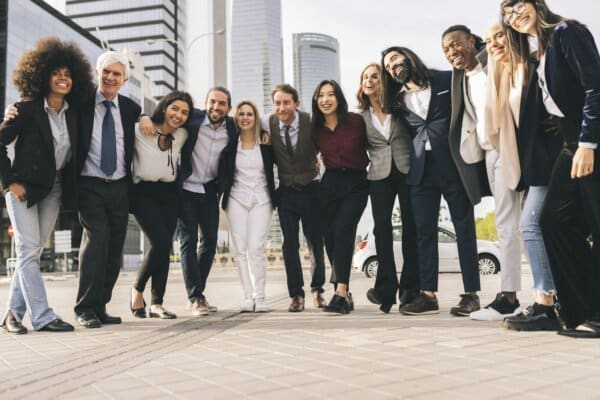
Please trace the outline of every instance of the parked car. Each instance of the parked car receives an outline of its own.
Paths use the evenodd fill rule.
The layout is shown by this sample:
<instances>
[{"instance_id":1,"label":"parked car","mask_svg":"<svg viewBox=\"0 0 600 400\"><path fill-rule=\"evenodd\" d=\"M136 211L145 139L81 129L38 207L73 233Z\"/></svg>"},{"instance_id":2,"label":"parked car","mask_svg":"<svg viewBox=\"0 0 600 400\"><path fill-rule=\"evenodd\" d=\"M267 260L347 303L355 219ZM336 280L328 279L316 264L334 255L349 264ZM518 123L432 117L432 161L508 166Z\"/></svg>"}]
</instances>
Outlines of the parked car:
<instances>
[{"instance_id":1,"label":"parked car","mask_svg":"<svg viewBox=\"0 0 600 400\"><path fill-rule=\"evenodd\" d=\"M439 272L460 272L456 236L450 227L438 227L439 267ZM376 276L379 261L376 252L374 237L372 230L357 244L353 258L353 266L355 270L364 272L367 277L371 278ZM498 273L501 267L499 262L498 247L496 243L485 240L477 240L479 267L480 275L489 275ZM402 225L393 225L393 248L397 273L402 270L403 259L401 238L402 238Z\"/></svg>"}]
</instances>

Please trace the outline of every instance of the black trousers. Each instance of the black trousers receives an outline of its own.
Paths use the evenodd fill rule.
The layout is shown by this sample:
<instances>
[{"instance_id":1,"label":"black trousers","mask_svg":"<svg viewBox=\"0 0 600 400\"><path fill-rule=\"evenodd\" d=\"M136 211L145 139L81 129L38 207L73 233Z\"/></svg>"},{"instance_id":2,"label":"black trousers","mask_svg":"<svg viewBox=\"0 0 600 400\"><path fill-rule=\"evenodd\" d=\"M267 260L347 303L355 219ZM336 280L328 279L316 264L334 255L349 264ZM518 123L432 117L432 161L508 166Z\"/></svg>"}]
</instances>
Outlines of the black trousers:
<instances>
[{"instance_id":1,"label":"black trousers","mask_svg":"<svg viewBox=\"0 0 600 400\"><path fill-rule=\"evenodd\" d=\"M389 176L384 179L369 182L371 203L374 225L373 233L375 237L375 244L379 262L374 288L378 298L385 304L395 304L397 293L409 289L418 291L420 287L417 242L417 233L412 206L410 191L410 187L406 182L406 175L399 172L392 162L392 168ZM403 265L399 284L393 250L393 237L392 216L396 195L398 198L400 207L402 224L402 243Z\"/></svg>"},{"instance_id":2,"label":"black trousers","mask_svg":"<svg viewBox=\"0 0 600 400\"><path fill-rule=\"evenodd\" d=\"M176 183L158 182L140 182L133 186L134 198L134 215L140 227L147 237L150 245L146 250L134 286L136 290L143 292L149 279L152 278L151 297L151 304L162 304L169 272L170 258L170 251L180 209L178 191Z\"/></svg>"},{"instance_id":3,"label":"black trousers","mask_svg":"<svg viewBox=\"0 0 600 400\"><path fill-rule=\"evenodd\" d=\"M106 182L101 179L81 176L79 186L79 217L83 228L83 232L79 255L80 268L79 273L79 285L76 303L74 310L76 314L104 312L107 303L111 300L112 292L122 266L123 250L128 220L128 183L125 178L118 181Z\"/></svg>"},{"instance_id":4,"label":"black trousers","mask_svg":"<svg viewBox=\"0 0 600 400\"><path fill-rule=\"evenodd\" d=\"M337 284L349 284L349 279L358 223L366 206L368 197L369 187L365 171L334 169L327 168L322 178L319 197L321 201L322 215L321 222L327 251L333 267L331 280Z\"/></svg>"},{"instance_id":5,"label":"black trousers","mask_svg":"<svg viewBox=\"0 0 600 400\"><path fill-rule=\"evenodd\" d=\"M177 228L179 237L183 277L189 301L199 298L203 298L208 276L213 263L216 250L219 219L219 211L216 181L205 184L205 194L191 192L183 190L181 196L181 212L177 224ZM202 242L198 250L198 232L199 228L202 236Z\"/></svg>"},{"instance_id":6,"label":"black trousers","mask_svg":"<svg viewBox=\"0 0 600 400\"><path fill-rule=\"evenodd\" d=\"M571 179L570 174L575 145L561 151L554 165L543 210L539 220L560 304L559 316L568 328L574 328L587 319L600 320L600 164L599 150L595 150L594 170L592 174L578 179ZM587 241L591 234L592 245ZM566 128L561 124L561 130Z\"/></svg>"},{"instance_id":7,"label":"black trousers","mask_svg":"<svg viewBox=\"0 0 600 400\"><path fill-rule=\"evenodd\" d=\"M448 205L452 221L455 229L461 273L465 292L474 292L480 290L480 280L478 267L477 248L475 232L474 211L457 171L454 179L440 178L442 176L448 176L448 166L438 164L434 158L432 152L426 152L426 161L421 184L412 186L411 196L418 237L418 252L421 289L429 291L437 291L438 287L439 257L438 250L438 222L441 196L443 195ZM446 172L441 173L442 169Z\"/></svg>"},{"instance_id":8,"label":"black trousers","mask_svg":"<svg viewBox=\"0 0 600 400\"><path fill-rule=\"evenodd\" d=\"M280 186L278 190L279 201L278 208L278 214L283 236L283 243L282 248L287 279L288 292L290 297L299 296L305 297L303 274L299 251L299 224L302 223L302 227L311 256L311 281L310 286L312 290L322 292L325 279L325 271L323 241L319 218L318 182L313 182L301 190L293 188Z\"/></svg>"}]
</instances>

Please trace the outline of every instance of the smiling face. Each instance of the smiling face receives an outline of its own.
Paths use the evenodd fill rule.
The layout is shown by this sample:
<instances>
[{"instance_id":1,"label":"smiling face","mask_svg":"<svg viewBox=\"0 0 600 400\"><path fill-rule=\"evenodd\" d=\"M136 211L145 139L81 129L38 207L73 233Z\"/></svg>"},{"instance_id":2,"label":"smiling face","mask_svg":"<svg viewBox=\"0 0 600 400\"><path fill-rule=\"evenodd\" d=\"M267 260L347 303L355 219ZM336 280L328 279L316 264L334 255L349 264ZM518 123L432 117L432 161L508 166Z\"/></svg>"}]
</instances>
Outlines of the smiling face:
<instances>
[{"instance_id":1,"label":"smiling face","mask_svg":"<svg viewBox=\"0 0 600 400\"><path fill-rule=\"evenodd\" d=\"M537 11L532 3L520 1L511 6L503 7L503 20L506 25L510 25L511 28L520 33L535 36L537 35L536 25L537 23Z\"/></svg>"},{"instance_id":2,"label":"smiling face","mask_svg":"<svg viewBox=\"0 0 600 400\"><path fill-rule=\"evenodd\" d=\"M236 117L236 121L237 125L241 131L250 131L254 129L256 121L256 116L253 108L248 104L244 104L239 107L237 113Z\"/></svg>"},{"instance_id":3,"label":"smiling face","mask_svg":"<svg viewBox=\"0 0 600 400\"><path fill-rule=\"evenodd\" d=\"M506 34L500 25L493 25L490 29L486 38L486 48L489 56L496 62L508 62L509 56L507 46L507 38Z\"/></svg>"},{"instance_id":4,"label":"smiling face","mask_svg":"<svg viewBox=\"0 0 600 400\"><path fill-rule=\"evenodd\" d=\"M379 95L380 87L381 89L379 71L376 67L372 65L365 69L362 75L361 82L361 87L362 91L366 96L370 97Z\"/></svg>"},{"instance_id":5,"label":"smiling face","mask_svg":"<svg viewBox=\"0 0 600 400\"><path fill-rule=\"evenodd\" d=\"M335 95L334 89L331 84L327 83L321 87L317 96L317 105L322 114L326 117L333 114L337 111L338 101Z\"/></svg>"},{"instance_id":6,"label":"smiling face","mask_svg":"<svg viewBox=\"0 0 600 400\"><path fill-rule=\"evenodd\" d=\"M220 124L224 120L228 113L230 109L229 104L229 100L227 94L222 92L218 90L212 90L208 95L206 101L206 107L207 113L209 120L212 124Z\"/></svg>"},{"instance_id":7,"label":"smiling face","mask_svg":"<svg viewBox=\"0 0 600 400\"><path fill-rule=\"evenodd\" d=\"M52 71L50 75L49 86L49 93L53 95L57 95L63 97L71 92L72 84L72 80L71 73L69 69L65 67L61 67L56 69Z\"/></svg>"},{"instance_id":8,"label":"smiling face","mask_svg":"<svg viewBox=\"0 0 600 400\"><path fill-rule=\"evenodd\" d=\"M394 50L387 53L384 57L383 63L386 70L394 79L398 78L404 66L405 56L399 52Z\"/></svg>"},{"instance_id":9,"label":"smiling face","mask_svg":"<svg viewBox=\"0 0 600 400\"><path fill-rule=\"evenodd\" d=\"M99 83L99 90L107 100L111 100L115 98L126 80L125 75L125 66L118 62L104 66L101 70L96 71Z\"/></svg>"},{"instance_id":10,"label":"smiling face","mask_svg":"<svg viewBox=\"0 0 600 400\"><path fill-rule=\"evenodd\" d=\"M279 90L273 94L273 103L276 115L279 121L286 125L290 125L295 119L295 114L296 110L299 105L297 102L295 102L292 94Z\"/></svg>"},{"instance_id":11,"label":"smiling face","mask_svg":"<svg viewBox=\"0 0 600 400\"><path fill-rule=\"evenodd\" d=\"M442 49L449 63L455 68L460 70L464 69L469 70L473 69L477 64L475 42L474 38L463 31L457 31L448 32L442 39Z\"/></svg>"},{"instance_id":12,"label":"smiling face","mask_svg":"<svg viewBox=\"0 0 600 400\"><path fill-rule=\"evenodd\" d=\"M176 129L180 127L187 122L189 116L190 110L188 103L182 100L176 100L169 104L165 111L164 125L172 130Z\"/></svg>"}]
</instances>

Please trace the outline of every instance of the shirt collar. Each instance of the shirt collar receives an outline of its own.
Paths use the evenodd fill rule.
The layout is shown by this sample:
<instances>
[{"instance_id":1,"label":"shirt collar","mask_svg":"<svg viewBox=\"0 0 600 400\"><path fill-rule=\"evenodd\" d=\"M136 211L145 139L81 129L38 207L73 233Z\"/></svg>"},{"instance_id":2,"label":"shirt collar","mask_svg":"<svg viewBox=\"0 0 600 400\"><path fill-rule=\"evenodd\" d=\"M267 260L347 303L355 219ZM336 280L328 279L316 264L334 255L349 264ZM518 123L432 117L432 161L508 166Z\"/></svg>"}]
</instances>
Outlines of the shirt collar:
<instances>
[{"instance_id":1,"label":"shirt collar","mask_svg":"<svg viewBox=\"0 0 600 400\"><path fill-rule=\"evenodd\" d=\"M96 98L95 96L96 105L100 104L101 103L106 100L107 100L98 89L96 92ZM119 102L118 100L119 96L117 95L112 101L114 105L118 110L119 107Z\"/></svg>"},{"instance_id":2,"label":"shirt collar","mask_svg":"<svg viewBox=\"0 0 600 400\"><path fill-rule=\"evenodd\" d=\"M207 111L204 119L201 125L204 126L209 126L210 124L211 128L213 125L208 116L208 111ZM228 117L225 117L221 122L219 127L226 127L226 118Z\"/></svg>"},{"instance_id":3,"label":"shirt collar","mask_svg":"<svg viewBox=\"0 0 600 400\"><path fill-rule=\"evenodd\" d=\"M67 101L65 99L62 107L57 114L60 114L68 109L69 109L69 105ZM47 112L51 110L54 111L48 104L46 97L44 97L44 110Z\"/></svg>"},{"instance_id":4,"label":"shirt collar","mask_svg":"<svg viewBox=\"0 0 600 400\"><path fill-rule=\"evenodd\" d=\"M290 128L294 130L298 129L299 127L299 112L295 110L294 119L290 125ZM279 120L279 126L280 130L283 130L286 125L286 124Z\"/></svg>"}]
</instances>

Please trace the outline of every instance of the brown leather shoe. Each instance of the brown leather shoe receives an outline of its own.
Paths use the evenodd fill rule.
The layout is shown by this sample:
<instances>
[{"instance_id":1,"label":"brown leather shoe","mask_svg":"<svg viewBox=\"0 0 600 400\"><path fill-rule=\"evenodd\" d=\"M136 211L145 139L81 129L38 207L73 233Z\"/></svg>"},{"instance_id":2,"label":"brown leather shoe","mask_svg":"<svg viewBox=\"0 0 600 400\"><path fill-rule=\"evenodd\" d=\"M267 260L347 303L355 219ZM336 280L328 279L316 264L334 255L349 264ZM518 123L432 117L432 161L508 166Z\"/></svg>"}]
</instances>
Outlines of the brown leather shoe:
<instances>
[{"instance_id":1,"label":"brown leather shoe","mask_svg":"<svg viewBox=\"0 0 600 400\"><path fill-rule=\"evenodd\" d=\"M326 303L325 299L319 291L314 291L312 292L314 304L315 308L323 308L323 307Z\"/></svg>"},{"instance_id":2,"label":"brown leather shoe","mask_svg":"<svg viewBox=\"0 0 600 400\"><path fill-rule=\"evenodd\" d=\"M292 298L292 301L288 309L289 312L300 312L304 310L304 298L301 296L297 295Z\"/></svg>"}]
</instances>

